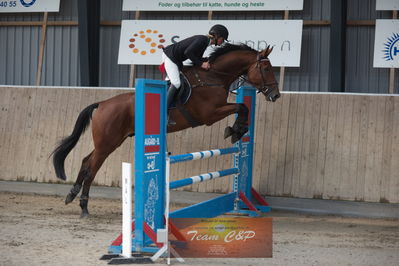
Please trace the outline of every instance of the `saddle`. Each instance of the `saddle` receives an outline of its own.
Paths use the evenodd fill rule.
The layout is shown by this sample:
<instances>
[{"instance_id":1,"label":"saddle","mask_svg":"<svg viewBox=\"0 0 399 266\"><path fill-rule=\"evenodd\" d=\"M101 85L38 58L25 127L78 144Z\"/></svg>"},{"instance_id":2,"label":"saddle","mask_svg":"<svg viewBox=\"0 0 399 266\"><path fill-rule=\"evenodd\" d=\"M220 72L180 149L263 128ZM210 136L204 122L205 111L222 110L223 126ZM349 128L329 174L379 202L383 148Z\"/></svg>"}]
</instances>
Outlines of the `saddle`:
<instances>
[{"instance_id":1,"label":"saddle","mask_svg":"<svg viewBox=\"0 0 399 266\"><path fill-rule=\"evenodd\" d=\"M181 105L182 105L186 104L190 97L192 92L192 87L186 76L181 72L180 73L181 86L178 90L178 92L177 94L173 100L169 109L173 109L177 108Z\"/></svg>"},{"instance_id":2,"label":"saddle","mask_svg":"<svg viewBox=\"0 0 399 266\"><path fill-rule=\"evenodd\" d=\"M180 72L181 87L179 89L177 94L173 100L169 109L178 109L180 112L185 118L189 123L192 128L203 125L198 120L194 118L184 105L187 103L191 95L192 91L192 86L189 81L187 77L185 76L183 72Z\"/></svg>"}]
</instances>

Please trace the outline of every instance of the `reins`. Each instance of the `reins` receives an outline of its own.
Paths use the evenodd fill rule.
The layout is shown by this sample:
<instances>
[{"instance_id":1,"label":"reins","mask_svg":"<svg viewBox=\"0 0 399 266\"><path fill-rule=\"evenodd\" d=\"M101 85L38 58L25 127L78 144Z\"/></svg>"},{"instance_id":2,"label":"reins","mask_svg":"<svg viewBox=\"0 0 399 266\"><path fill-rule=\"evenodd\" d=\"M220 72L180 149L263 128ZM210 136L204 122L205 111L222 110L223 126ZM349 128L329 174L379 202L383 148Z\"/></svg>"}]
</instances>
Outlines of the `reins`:
<instances>
[{"instance_id":1,"label":"reins","mask_svg":"<svg viewBox=\"0 0 399 266\"><path fill-rule=\"evenodd\" d=\"M195 77L196 77L198 82L200 83L198 84L192 85L192 87L193 89L198 87L213 86L224 86L224 84L215 84L207 83L202 81L196 68L193 68L193 72Z\"/></svg>"},{"instance_id":2,"label":"reins","mask_svg":"<svg viewBox=\"0 0 399 266\"><path fill-rule=\"evenodd\" d=\"M261 65L260 63L264 61L269 61L269 59L267 58L262 58L262 56L258 52L256 60L249 68L246 75L242 75L238 78L240 79L236 88L237 89L240 87L243 82L249 82L247 78L246 77L249 73L257 69L259 70L263 85L259 90L258 88L258 93L262 92L263 94L267 95L272 90L270 86L272 85L276 85L276 82L268 83L267 84L266 79L262 70ZM199 83L194 85L192 85L192 88L208 86L226 86L223 84L217 84L207 83L201 80L201 78L197 70L198 69L193 68L193 71L194 75ZM222 71L216 70L211 68L209 71L217 74L226 76L230 76L232 74ZM231 89L230 92L234 94Z\"/></svg>"}]
</instances>

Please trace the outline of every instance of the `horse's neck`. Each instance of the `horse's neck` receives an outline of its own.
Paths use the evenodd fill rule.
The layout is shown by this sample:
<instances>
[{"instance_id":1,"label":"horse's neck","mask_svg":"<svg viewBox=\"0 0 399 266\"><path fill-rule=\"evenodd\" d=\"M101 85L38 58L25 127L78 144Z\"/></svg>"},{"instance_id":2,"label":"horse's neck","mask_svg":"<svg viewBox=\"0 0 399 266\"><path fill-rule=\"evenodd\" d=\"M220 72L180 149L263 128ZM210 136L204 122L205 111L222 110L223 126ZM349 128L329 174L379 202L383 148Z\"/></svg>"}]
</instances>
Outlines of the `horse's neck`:
<instances>
[{"instance_id":1,"label":"horse's neck","mask_svg":"<svg viewBox=\"0 0 399 266\"><path fill-rule=\"evenodd\" d=\"M191 84L202 83L202 82L216 84L224 84L226 88L239 77L248 71L248 69L256 59L256 55L251 54L247 52L234 52L220 56L211 66L211 71L203 71L195 67L184 67L183 72L189 80Z\"/></svg>"},{"instance_id":2,"label":"horse's neck","mask_svg":"<svg viewBox=\"0 0 399 266\"><path fill-rule=\"evenodd\" d=\"M251 64L254 62L256 56L249 53L241 52L227 54L219 58L212 66L213 70L223 73L228 73L233 81L245 73L246 73Z\"/></svg>"}]
</instances>

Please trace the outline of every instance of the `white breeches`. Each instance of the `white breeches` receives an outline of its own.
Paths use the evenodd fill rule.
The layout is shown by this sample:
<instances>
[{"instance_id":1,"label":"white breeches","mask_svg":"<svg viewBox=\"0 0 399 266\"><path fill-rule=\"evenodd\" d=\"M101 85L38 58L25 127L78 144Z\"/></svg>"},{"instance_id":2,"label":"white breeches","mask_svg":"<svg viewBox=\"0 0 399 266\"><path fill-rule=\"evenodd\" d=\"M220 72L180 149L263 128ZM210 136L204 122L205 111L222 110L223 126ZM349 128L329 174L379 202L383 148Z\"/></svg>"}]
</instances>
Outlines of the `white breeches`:
<instances>
[{"instance_id":1,"label":"white breeches","mask_svg":"<svg viewBox=\"0 0 399 266\"><path fill-rule=\"evenodd\" d=\"M162 60L164 64L166 73L172 85L173 85L178 89L180 88L181 84L180 78L180 74L178 66L170 59L163 53L162 54Z\"/></svg>"}]
</instances>

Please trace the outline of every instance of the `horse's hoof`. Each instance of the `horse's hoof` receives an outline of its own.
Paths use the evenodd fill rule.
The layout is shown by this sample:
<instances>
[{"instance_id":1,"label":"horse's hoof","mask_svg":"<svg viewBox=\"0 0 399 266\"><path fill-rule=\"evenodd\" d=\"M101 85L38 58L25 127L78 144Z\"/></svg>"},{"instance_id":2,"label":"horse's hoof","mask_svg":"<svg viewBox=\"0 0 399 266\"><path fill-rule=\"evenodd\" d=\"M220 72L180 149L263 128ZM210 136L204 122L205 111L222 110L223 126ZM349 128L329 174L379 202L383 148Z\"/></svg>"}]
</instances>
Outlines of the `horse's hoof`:
<instances>
[{"instance_id":1,"label":"horse's hoof","mask_svg":"<svg viewBox=\"0 0 399 266\"><path fill-rule=\"evenodd\" d=\"M248 126L244 126L241 132L241 134L242 134L240 138L248 132L249 130Z\"/></svg>"},{"instance_id":2,"label":"horse's hoof","mask_svg":"<svg viewBox=\"0 0 399 266\"><path fill-rule=\"evenodd\" d=\"M80 218L84 219L82 218L88 218L89 217L89 213L86 211L87 212L82 212L80 216Z\"/></svg>"},{"instance_id":3,"label":"horse's hoof","mask_svg":"<svg viewBox=\"0 0 399 266\"><path fill-rule=\"evenodd\" d=\"M237 134L233 134L231 138L231 143L233 144L240 140L239 136Z\"/></svg>"},{"instance_id":4,"label":"horse's hoof","mask_svg":"<svg viewBox=\"0 0 399 266\"><path fill-rule=\"evenodd\" d=\"M237 139L240 140L241 140L241 139L248 131L248 127L246 126L242 128L235 134Z\"/></svg>"},{"instance_id":5,"label":"horse's hoof","mask_svg":"<svg viewBox=\"0 0 399 266\"><path fill-rule=\"evenodd\" d=\"M225 139L229 137L232 136L232 135L234 132L232 127L229 126L225 128L224 136L224 140Z\"/></svg>"},{"instance_id":6,"label":"horse's hoof","mask_svg":"<svg viewBox=\"0 0 399 266\"><path fill-rule=\"evenodd\" d=\"M66 205L70 203L75 199L76 195L74 195L70 193L71 194L68 194L65 200L65 203Z\"/></svg>"}]
</instances>

